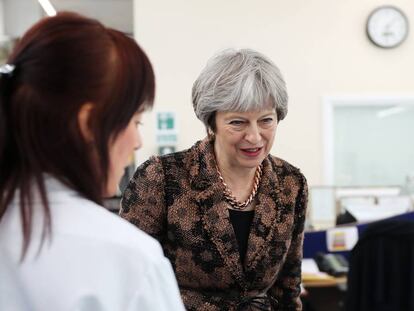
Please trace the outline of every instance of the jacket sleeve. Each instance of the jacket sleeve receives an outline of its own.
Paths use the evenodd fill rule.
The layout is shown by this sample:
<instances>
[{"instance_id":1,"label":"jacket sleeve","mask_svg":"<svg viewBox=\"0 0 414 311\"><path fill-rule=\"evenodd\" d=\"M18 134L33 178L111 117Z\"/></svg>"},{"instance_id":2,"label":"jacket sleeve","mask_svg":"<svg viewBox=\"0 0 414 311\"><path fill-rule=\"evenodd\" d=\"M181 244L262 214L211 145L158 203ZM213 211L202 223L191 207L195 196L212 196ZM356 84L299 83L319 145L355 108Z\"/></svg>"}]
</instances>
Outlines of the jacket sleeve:
<instances>
[{"instance_id":1,"label":"jacket sleeve","mask_svg":"<svg viewBox=\"0 0 414 311\"><path fill-rule=\"evenodd\" d=\"M166 218L164 184L164 175L161 161L159 157L151 157L150 159L138 167L134 175L123 194L121 205L120 216L127 220L159 241L163 238L166 228Z\"/></svg>"},{"instance_id":2,"label":"jacket sleeve","mask_svg":"<svg viewBox=\"0 0 414 311\"><path fill-rule=\"evenodd\" d=\"M296 200L295 205L294 226L290 245L288 249L285 261L274 285L269 291L269 294L272 298L272 306L274 310L293 310L302 310L302 306L300 298L301 270L301 264L303 252L303 243L305 219L308 195L308 190L305 177L300 172L300 188Z\"/></svg>"}]
</instances>

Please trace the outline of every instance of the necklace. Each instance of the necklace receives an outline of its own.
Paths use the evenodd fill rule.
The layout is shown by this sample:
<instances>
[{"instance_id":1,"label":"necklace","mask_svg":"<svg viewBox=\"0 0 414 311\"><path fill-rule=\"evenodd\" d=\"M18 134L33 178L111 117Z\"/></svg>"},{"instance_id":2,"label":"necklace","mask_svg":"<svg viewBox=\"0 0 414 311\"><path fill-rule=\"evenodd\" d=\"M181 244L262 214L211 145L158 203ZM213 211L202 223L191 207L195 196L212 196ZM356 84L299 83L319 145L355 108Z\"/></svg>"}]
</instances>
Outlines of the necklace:
<instances>
[{"instance_id":1,"label":"necklace","mask_svg":"<svg viewBox=\"0 0 414 311\"><path fill-rule=\"evenodd\" d=\"M252 191L248 198L243 202L239 202L232 193L228 186L225 182L219 170L217 165L216 164L216 168L219 178L225 189L224 194L225 198L230 205L235 209L238 210L242 210L246 208L252 201L256 195L258 187L259 186L262 174L262 165L259 165L256 170L255 175L253 187Z\"/></svg>"}]
</instances>

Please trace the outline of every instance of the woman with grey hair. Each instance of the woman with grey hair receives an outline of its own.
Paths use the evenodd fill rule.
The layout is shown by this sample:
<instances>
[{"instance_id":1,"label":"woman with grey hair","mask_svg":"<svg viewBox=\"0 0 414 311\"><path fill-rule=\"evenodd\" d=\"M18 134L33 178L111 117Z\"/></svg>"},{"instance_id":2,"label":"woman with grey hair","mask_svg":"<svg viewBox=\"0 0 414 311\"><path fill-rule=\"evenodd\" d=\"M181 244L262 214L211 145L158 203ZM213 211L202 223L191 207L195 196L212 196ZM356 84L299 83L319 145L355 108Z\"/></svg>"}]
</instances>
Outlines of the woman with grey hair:
<instances>
[{"instance_id":1,"label":"woman with grey hair","mask_svg":"<svg viewBox=\"0 0 414 311\"><path fill-rule=\"evenodd\" d=\"M300 298L301 265L304 223L307 200L307 187L305 178L299 170L285 161L269 154L273 144L277 126L287 113L287 95L285 83L278 69L269 59L254 50L226 50L210 60L193 85L193 104L196 115L206 126L208 134L206 138L187 150L162 156L152 157L138 168L124 194L120 215L160 241L166 255L172 262L185 306L189 310L301 310Z\"/></svg>"}]
</instances>

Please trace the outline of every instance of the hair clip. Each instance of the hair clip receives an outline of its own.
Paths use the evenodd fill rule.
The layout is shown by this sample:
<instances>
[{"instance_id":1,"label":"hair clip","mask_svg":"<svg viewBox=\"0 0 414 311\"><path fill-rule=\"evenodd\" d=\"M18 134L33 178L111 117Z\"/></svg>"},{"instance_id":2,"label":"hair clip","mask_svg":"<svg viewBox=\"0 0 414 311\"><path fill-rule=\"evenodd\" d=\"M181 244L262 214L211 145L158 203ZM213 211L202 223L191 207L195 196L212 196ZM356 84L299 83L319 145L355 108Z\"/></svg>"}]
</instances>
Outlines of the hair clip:
<instances>
[{"instance_id":1,"label":"hair clip","mask_svg":"<svg viewBox=\"0 0 414 311\"><path fill-rule=\"evenodd\" d=\"M5 64L1 66L0 67L0 74L3 75L10 76L12 75L15 68L15 65L9 64Z\"/></svg>"}]
</instances>

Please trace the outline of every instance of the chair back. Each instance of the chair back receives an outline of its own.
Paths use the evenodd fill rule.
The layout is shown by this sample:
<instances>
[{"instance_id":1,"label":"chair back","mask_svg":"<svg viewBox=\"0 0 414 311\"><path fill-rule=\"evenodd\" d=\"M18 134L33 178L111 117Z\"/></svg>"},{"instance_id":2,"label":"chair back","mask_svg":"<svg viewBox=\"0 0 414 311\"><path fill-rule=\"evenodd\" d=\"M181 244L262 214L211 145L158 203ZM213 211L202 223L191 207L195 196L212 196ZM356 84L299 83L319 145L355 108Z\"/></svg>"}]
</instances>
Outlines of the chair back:
<instances>
[{"instance_id":1,"label":"chair back","mask_svg":"<svg viewBox=\"0 0 414 311\"><path fill-rule=\"evenodd\" d=\"M346 311L397 311L414 310L414 221L389 219L377 222L368 226L361 236L350 255L350 269L348 275L348 284L346 302Z\"/></svg>"}]
</instances>

